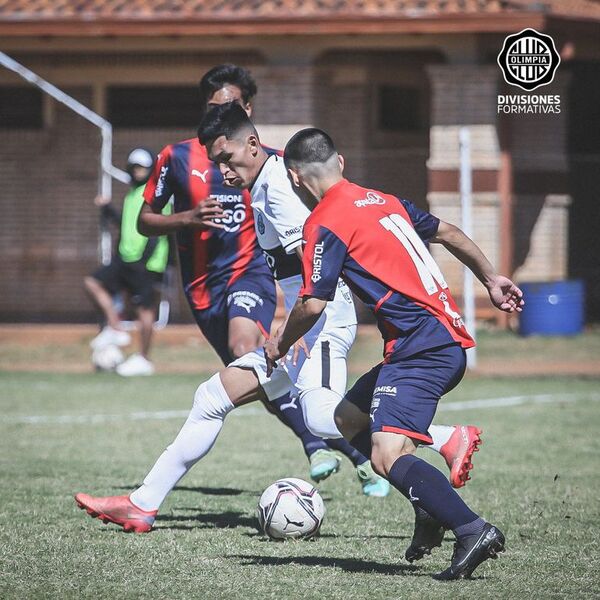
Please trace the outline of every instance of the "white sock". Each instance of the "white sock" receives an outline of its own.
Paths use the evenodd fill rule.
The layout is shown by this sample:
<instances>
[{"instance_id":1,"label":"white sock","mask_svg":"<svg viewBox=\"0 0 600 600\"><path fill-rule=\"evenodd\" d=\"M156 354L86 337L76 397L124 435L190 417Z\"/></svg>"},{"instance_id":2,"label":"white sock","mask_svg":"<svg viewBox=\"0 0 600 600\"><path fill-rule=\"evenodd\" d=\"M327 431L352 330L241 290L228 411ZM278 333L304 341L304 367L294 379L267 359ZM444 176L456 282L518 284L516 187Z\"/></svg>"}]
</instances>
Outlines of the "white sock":
<instances>
[{"instance_id":1,"label":"white sock","mask_svg":"<svg viewBox=\"0 0 600 600\"><path fill-rule=\"evenodd\" d=\"M144 480L143 485L130 494L130 500L141 509L148 511L157 510L167 495L194 464L208 453L214 444L222 427L225 417L234 407L221 382L219 373L200 385L195 394L193 406L185 423L175 439L160 456Z\"/></svg>"},{"instance_id":2,"label":"white sock","mask_svg":"<svg viewBox=\"0 0 600 600\"><path fill-rule=\"evenodd\" d=\"M335 422L334 415L335 409L341 400L341 396L329 388L316 388L300 394L300 404L303 412L304 420L308 429L312 434L323 438L334 439L341 438L342 436Z\"/></svg>"},{"instance_id":3,"label":"white sock","mask_svg":"<svg viewBox=\"0 0 600 600\"><path fill-rule=\"evenodd\" d=\"M451 436L455 430L455 426L439 425L431 425L429 428L429 432L434 442L430 445L426 446L428 448L439 453L442 446L447 443Z\"/></svg>"}]
</instances>

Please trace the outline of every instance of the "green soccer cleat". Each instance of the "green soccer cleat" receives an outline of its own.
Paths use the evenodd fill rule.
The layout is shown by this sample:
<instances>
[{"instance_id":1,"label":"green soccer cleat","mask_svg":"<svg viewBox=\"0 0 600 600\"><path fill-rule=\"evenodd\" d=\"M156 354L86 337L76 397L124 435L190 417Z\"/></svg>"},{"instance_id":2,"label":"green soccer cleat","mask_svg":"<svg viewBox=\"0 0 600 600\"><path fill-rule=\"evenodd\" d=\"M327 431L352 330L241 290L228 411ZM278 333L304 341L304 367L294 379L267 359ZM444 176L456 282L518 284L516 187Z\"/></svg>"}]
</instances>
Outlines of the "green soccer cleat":
<instances>
[{"instance_id":1,"label":"green soccer cleat","mask_svg":"<svg viewBox=\"0 0 600 600\"><path fill-rule=\"evenodd\" d=\"M357 466L356 471L359 480L362 486L363 494L372 497L384 497L388 495L390 490L390 485L388 481L375 473L369 460L361 465Z\"/></svg>"},{"instance_id":2,"label":"green soccer cleat","mask_svg":"<svg viewBox=\"0 0 600 600\"><path fill-rule=\"evenodd\" d=\"M335 452L329 450L321 449L310 455L309 459L310 463L310 477L316 482L320 482L339 470L341 464L341 460Z\"/></svg>"}]
</instances>

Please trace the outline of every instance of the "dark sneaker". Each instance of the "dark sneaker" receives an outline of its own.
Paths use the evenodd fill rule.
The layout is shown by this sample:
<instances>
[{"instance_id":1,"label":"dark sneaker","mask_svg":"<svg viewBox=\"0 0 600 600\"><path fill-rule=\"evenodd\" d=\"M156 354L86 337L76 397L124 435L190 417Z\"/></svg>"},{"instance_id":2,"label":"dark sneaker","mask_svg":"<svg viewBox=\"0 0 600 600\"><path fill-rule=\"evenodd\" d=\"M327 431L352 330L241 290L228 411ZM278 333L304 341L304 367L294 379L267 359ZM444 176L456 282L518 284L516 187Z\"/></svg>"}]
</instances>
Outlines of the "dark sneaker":
<instances>
[{"instance_id":1,"label":"dark sneaker","mask_svg":"<svg viewBox=\"0 0 600 600\"><path fill-rule=\"evenodd\" d=\"M412 562L422 559L426 554L430 555L433 548L441 546L445 531L444 527L435 519L423 511L422 514L416 515L415 520L415 526L412 540L410 545L405 552L405 557L408 562Z\"/></svg>"},{"instance_id":2,"label":"dark sneaker","mask_svg":"<svg viewBox=\"0 0 600 600\"><path fill-rule=\"evenodd\" d=\"M475 569L488 558L497 559L497 554L504 551L505 537L499 529L487 522L481 534L468 536L463 536L456 541L450 567L444 571L434 576L435 579L442 580L452 580L464 578L469 578Z\"/></svg>"}]
</instances>

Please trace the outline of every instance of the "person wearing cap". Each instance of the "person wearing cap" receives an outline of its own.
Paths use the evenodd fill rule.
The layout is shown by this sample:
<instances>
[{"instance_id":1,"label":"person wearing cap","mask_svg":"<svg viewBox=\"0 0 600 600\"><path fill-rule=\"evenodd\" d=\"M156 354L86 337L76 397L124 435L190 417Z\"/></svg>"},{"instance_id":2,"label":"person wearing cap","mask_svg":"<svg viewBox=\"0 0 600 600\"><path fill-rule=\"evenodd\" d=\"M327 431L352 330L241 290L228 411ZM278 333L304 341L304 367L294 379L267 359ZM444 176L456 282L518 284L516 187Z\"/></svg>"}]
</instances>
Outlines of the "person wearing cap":
<instances>
[{"instance_id":1,"label":"person wearing cap","mask_svg":"<svg viewBox=\"0 0 600 600\"><path fill-rule=\"evenodd\" d=\"M116 372L122 376L149 375L154 374L154 364L148 359L156 313L157 289L162 281L168 260L169 244L166 236L146 237L137 232L137 218L144 200L143 191L154 165L154 153L144 148L136 148L128 155L127 170L131 178L130 189L124 199L121 216L110 204L108 199L99 197L94 202L101 207L103 218L120 223L120 237L117 252L110 264L102 267L91 275L84 278L84 286L90 297L106 318L106 325L90 344L95 353L109 347L119 347L128 345L132 337L121 327L121 318L113 300L114 295L122 291L128 292L140 323L140 350L116 366ZM170 214L170 205L163 209L164 214Z\"/></svg>"}]
</instances>

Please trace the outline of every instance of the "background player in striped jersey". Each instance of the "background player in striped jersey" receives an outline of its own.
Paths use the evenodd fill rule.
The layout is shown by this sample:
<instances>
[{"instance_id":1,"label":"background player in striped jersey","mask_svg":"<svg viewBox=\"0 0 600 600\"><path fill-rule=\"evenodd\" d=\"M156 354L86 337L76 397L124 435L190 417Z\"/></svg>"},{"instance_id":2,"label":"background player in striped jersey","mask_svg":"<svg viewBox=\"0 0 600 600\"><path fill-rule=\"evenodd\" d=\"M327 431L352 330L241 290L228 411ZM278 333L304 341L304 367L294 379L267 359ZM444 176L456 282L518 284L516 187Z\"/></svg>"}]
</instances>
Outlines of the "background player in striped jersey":
<instances>
[{"instance_id":1,"label":"background player in striped jersey","mask_svg":"<svg viewBox=\"0 0 600 600\"><path fill-rule=\"evenodd\" d=\"M198 325L225 365L259 346L269 333L276 306L275 283L257 241L248 191L225 186L219 170L208 158L206 150L195 137L166 147L160 152L156 165L144 192L146 202L139 216L139 230L148 236L175 232L185 294ZM311 477L318 482L340 469L340 459L330 446L346 454L357 466L367 460L347 444L327 443L309 431L297 403L285 395L272 401L267 407L298 436L309 459ZM256 84L247 69L234 65L220 65L207 72L200 82L200 117L207 108L233 101L239 103L249 116L252 112L252 101L257 92ZM369 469L362 481L366 495L384 495L379 486L388 485L375 474ZM160 213L172 195L174 199L174 215L166 216ZM276 151L266 147L268 155Z\"/></svg>"},{"instance_id":2,"label":"background player in striped jersey","mask_svg":"<svg viewBox=\"0 0 600 600\"><path fill-rule=\"evenodd\" d=\"M469 577L476 566L504 549L504 534L476 514L462 500L437 469L414 455L419 444L431 444L431 425L440 397L459 383L466 367L465 349L474 346L443 277L424 242L441 243L473 272L486 287L493 305L507 312L521 311L523 295L510 279L497 274L479 248L459 229L391 195L357 186L342 177L343 163L327 133L311 128L296 133L286 146L284 158L294 184L314 210L304 226L303 288L283 330L265 344L265 352L271 369L286 354L290 345L314 325L335 295L338 278L342 277L374 312L384 339L384 361L360 378L336 409L336 422L346 438L371 456L375 468L409 499L422 522L417 521L415 535L406 555L410 561L421 558L425 551L441 543L445 529L452 529L457 539L450 567L435 577L441 579Z\"/></svg>"}]
</instances>

